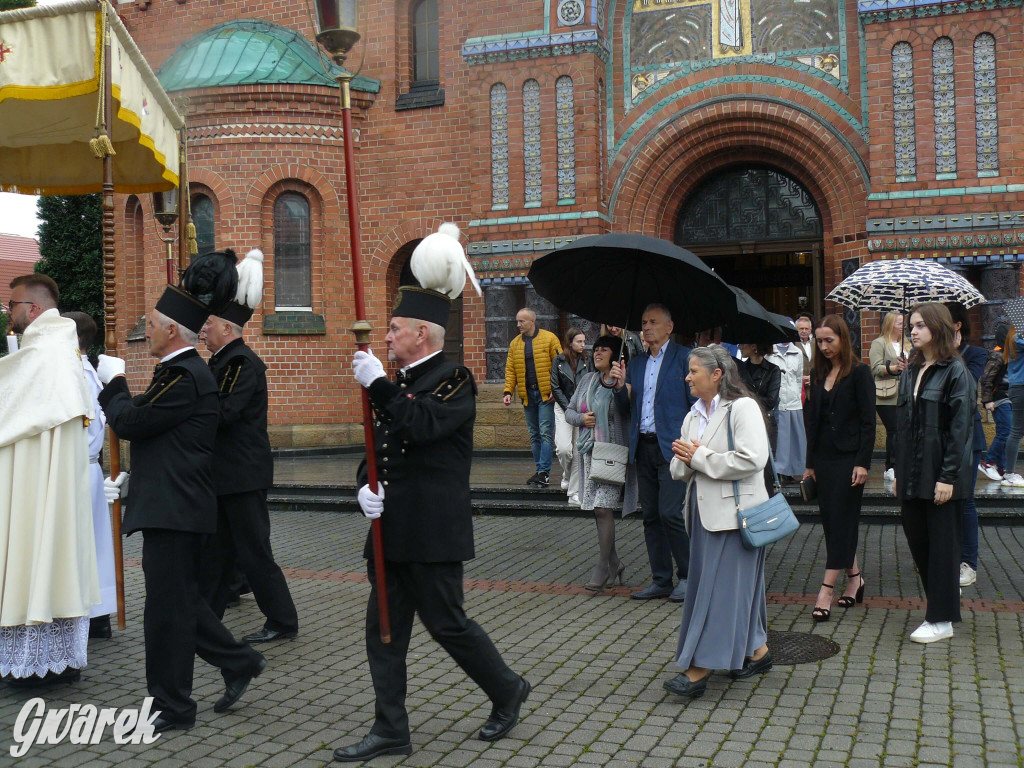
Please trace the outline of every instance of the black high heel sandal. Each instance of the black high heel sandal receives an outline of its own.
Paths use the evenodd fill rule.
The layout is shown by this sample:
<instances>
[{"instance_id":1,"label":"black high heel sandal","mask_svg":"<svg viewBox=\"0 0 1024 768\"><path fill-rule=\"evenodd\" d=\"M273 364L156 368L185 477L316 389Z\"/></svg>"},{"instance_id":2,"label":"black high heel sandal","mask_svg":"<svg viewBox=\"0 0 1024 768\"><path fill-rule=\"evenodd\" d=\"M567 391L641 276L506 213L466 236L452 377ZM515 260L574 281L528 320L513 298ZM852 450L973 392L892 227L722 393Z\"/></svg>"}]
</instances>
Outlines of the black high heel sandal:
<instances>
[{"instance_id":1,"label":"black high heel sandal","mask_svg":"<svg viewBox=\"0 0 1024 768\"><path fill-rule=\"evenodd\" d=\"M811 614L815 622L829 621L831 612L830 608L821 608L815 607ZM824 582L822 586L834 591L834 584L830 585Z\"/></svg>"},{"instance_id":2,"label":"black high heel sandal","mask_svg":"<svg viewBox=\"0 0 1024 768\"><path fill-rule=\"evenodd\" d=\"M844 595L837 600L837 604L845 609L852 607L856 604L863 603L865 587L865 581L859 572L857 573L848 575L848 579L860 578L860 585L854 597Z\"/></svg>"}]
</instances>

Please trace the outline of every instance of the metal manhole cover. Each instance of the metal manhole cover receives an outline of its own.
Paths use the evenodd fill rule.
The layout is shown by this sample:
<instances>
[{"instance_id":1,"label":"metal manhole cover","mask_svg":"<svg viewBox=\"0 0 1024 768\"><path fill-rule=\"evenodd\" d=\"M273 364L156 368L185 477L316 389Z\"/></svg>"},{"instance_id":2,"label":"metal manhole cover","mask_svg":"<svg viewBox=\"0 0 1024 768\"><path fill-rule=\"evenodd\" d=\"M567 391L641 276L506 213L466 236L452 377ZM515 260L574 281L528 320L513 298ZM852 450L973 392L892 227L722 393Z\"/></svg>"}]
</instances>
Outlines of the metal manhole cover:
<instances>
[{"instance_id":1,"label":"metal manhole cover","mask_svg":"<svg viewBox=\"0 0 1024 768\"><path fill-rule=\"evenodd\" d=\"M826 659L838 653L840 649L839 645L829 639L809 633L795 632L783 632L768 630L767 644L772 655L773 664L790 665L815 662Z\"/></svg>"}]
</instances>

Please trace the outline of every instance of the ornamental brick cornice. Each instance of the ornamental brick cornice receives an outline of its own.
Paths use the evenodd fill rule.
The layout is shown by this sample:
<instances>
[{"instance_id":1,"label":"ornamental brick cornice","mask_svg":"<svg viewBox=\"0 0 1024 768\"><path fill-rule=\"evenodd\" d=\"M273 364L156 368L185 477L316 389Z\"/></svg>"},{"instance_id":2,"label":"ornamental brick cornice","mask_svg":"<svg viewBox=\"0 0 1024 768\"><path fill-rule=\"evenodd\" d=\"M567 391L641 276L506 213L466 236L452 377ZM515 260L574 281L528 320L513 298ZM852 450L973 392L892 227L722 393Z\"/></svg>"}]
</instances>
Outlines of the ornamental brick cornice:
<instances>
[{"instance_id":1,"label":"ornamental brick cornice","mask_svg":"<svg viewBox=\"0 0 1024 768\"><path fill-rule=\"evenodd\" d=\"M552 34L532 34L499 39L469 38L462 46L463 60L470 66L557 56L591 54L597 55L602 61L607 62L609 58L609 53L606 43L600 37L597 29L582 29Z\"/></svg>"},{"instance_id":2,"label":"ornamental brick cornice","mask_svg":"<svg viewBox=\"0 0 1024 768\"><path fill-rule=\"evenodd\" d=\"M212 142L228 140L247 140L268 138L283 141L287 140L312 143L340 143L343 139L342 126L318 125L295 123L258 123L252 122L189 127L187 133L189 144L200 145ZM359 142L359 130L354 128L354 140Z\"/></svg>"},{"instance_id":3,"label":"ornamental brick cornice","mask_svg":"<svg viewBox=\"0 0 1024 768\"><path fill-rule=\"evenodd\" d=\"M858 0L858 13L862 24L881 23L911 19L963 14L972 12L1019 7L1024 4L1024 0Z\"/></svg>"}]
</instances>

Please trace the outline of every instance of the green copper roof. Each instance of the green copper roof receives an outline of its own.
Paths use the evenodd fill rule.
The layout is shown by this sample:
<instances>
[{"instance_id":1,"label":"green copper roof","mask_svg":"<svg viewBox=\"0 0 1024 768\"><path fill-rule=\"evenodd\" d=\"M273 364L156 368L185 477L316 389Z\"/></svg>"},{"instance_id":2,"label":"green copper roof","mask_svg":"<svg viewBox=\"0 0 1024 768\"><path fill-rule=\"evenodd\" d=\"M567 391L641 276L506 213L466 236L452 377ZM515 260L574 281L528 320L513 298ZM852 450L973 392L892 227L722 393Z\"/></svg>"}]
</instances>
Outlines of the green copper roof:
<instances>
[{"instance_id":1,"label":"green copper roof","mask_svg":"<svg viewBox=\"0 0 1024 768\"><path fill-rule=\"evenodd\" d=\"M240 19L215 26L188 40L170 57L157 73L160 81L166 91L178 91L187 89L256 84L299 84L337 86L334 75L342 70L325 57L321 58L313 44L293 30L260 20ZM380 90L380 81L357 75L350 84L353 90L374 93Z\"/></svg>"}]
</instances>

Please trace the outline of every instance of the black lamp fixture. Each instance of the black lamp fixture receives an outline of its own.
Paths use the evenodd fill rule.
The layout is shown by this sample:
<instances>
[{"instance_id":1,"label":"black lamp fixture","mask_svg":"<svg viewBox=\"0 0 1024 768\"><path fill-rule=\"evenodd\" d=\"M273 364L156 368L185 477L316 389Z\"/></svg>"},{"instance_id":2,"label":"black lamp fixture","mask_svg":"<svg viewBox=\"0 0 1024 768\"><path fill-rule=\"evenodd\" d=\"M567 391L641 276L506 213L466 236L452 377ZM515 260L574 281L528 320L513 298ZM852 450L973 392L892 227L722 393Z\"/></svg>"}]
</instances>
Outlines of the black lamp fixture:
<instances>
[{"instance_id":1,"label":"black lamp fixture","mask_svg":"<svg viewBox=\"0 0 1024 768\"><path fill-rule=\"evenodd\" d=\"M360 38L360 34L357 30L358 16L358 0L315 0L317 15L317 41L331 56L338 66L343 66L346 56Z\"/></svg>"},{"instance_id":2,"label":"black lamp fixture","mask_svg":"<svg viewBox=\"0 0 1024 768\"><path fill-rule=\"evenodd\" d=\"M177 270L174 259L172 246L175 238L173 228L179 217L179 201L178 188L152 194L153 203L154 217L164 230L163 241L166 247L166 262L167 280L169 284L177 284Z\"/></svg>"}]
</instances>

